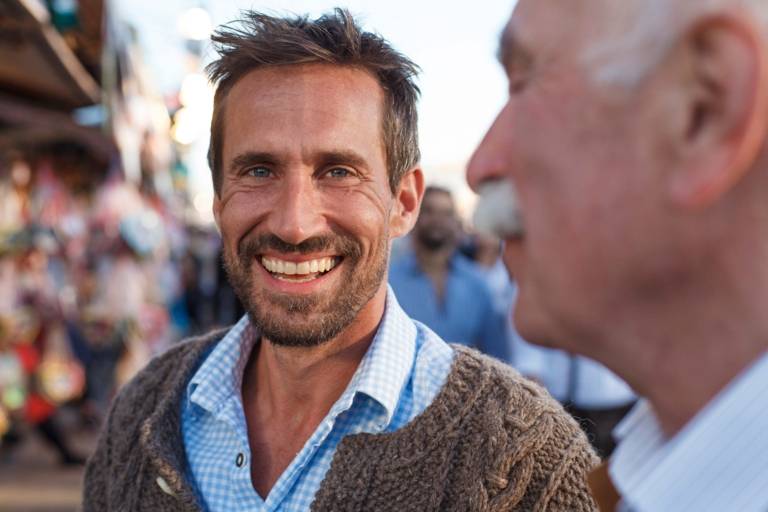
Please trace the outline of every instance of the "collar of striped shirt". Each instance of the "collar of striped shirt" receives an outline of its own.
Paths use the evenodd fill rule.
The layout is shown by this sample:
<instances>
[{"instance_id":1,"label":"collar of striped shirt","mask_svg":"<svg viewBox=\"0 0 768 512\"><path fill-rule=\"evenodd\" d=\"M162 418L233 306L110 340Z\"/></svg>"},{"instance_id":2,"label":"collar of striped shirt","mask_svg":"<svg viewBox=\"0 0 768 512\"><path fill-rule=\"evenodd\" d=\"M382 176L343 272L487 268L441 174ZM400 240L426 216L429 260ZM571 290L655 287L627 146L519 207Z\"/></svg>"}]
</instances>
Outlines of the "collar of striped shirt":
<instances>
[{"instance_id":1,"label":"collar of striped shirt","mask_svg":"<svg viewBox=\"0 0 768 512\"><path fill-rule=\"evenodd\" d=\"M382 406L386 418L382 429L389 425L397 406L398 399L414 364L416 328L399 306L392 290L388 288L385 311L374 339L345 391L330 412L331 416L350 408L357 393L362 393L372 398ZM260 336L246 314L216 345L193 376L187 387L187 400L215 416L222 416L230 413L225 407L230 397L240 397L243 373L251 352Z\"/></svg>"},{"instance_id":2,"label":"collar of striped shirt","mask_svg":"<svg viewBox=\"0 0 768 512\"><path fill-rule=\"evenodd\" d=\"M768 354L767 352L730 384L675 436L667 440L649 403L642 400L613 432L619 443L611 460L610 471L611 477L624 500L619 509L636 512L671 510L765 512L768 508L768 396Z\"/></svg>"}]
</instances>

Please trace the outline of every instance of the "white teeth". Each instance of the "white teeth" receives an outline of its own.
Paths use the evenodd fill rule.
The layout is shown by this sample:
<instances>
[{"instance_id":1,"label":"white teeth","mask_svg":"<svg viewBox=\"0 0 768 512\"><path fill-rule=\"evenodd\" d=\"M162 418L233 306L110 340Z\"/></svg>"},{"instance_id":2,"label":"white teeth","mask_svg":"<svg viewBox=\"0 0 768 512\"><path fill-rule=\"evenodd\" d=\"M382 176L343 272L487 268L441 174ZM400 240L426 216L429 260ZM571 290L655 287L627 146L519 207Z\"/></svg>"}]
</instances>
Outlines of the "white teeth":
<instances>
[{"instance_id":1,"label":"white teeth","mask_svg":"<svg viewBox=\"0 0 768 512\"><path fill-rule=\"evenodd\" d=\"M276 274L305 276L320 272L326 272L332 269L337 263L336 259L332 257L328 257L296 263L296 262L285 261L274 258L262 257L261 261L263 266L270 272Z\"/></svg>"}]
</instances>

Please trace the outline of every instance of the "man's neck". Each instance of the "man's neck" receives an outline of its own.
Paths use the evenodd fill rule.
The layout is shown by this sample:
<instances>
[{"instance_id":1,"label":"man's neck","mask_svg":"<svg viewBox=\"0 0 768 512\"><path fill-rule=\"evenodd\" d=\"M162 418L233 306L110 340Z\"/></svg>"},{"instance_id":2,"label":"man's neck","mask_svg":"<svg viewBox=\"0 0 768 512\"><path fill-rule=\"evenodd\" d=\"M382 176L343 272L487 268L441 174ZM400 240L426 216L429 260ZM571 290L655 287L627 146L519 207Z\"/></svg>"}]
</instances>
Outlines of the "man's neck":
<instances>
[{"instance_id":1,"label":"man's neck","mask_svg":"<svg viewBox=\"0 0 768 512\"><path fill-rule=\"evenodd\" d=\"M453 247L447 247L434 250L427 249L417 243L414 247L415 254L419 267L426 273L432 275L443 274L447 273L450 261L454 251Z\"/></svg>"},{"instance_id":2,"label":"man's neck","mask_svg":"<svg viewBox=\"0 0 768 512\"><path fill-rule=\"evenodd\" d=\"M265 499L278 479L314 432L346 388L373 340L377 328L383 316L387 288L383 283L376 296L363 307L352 324L334 339L313 347L290 347L280 346L263 337L251 355L243 375L242 396L251 453L251 476L255 490Z\"/></svg>"},{"instance_id":3,"label":"man's neck","mask_svg":"<svg viewBox=\"0 0 768 512\"><path fill-rule=\"evenodd\" d=\"M373 333L365 337L345 343L340 340L334 340L324 345L310 348L300 347L285 347L274 344L263 338L247 369L247 382L244 378L244 400L247 395L256 402L258 411L275 419L297 420L301 419L302 423L319 423L342 394L358 367L372 340Z\"/></svg>"},{"instance_id":4,"label":"man's neck","mask_svg":"<svg viewBox=\"0 0 768 512\"><path fill-rule=\"evenodd\" d=\"M710 402L757 359L768 347L748 346L743 344L726 353L707 354L688 365L688 369L678 368L675 376L669 379L672 368L667 368L665 372L658 372L645 394L651 404L663 430L667 437L671 438L681 430ZM669 389L665 389L663 382L667 382L676 389L672 394ZM690 359L695 352L691 352L687 355Z\"/></svg>"},{"instance_id":5,"label":"man's neck","mask_svg":"<svg viewBox=\"0 0 768 512\"><path fill-rule=\"evenodd\" d=\"M641 395L649 400L666 435L671 438L678 432L725 387L768 349L768 324L764 319L764 314L757 305L735 299L717 300L717 294L710 294L715 300L700 296L677 304L657 305L653 310L638 314L627 312L614 318L610 324L620 326L621 332L614 332L604 336L603 350L599 349L592 355L624 378Z\"/></svg>"}]
</instances>

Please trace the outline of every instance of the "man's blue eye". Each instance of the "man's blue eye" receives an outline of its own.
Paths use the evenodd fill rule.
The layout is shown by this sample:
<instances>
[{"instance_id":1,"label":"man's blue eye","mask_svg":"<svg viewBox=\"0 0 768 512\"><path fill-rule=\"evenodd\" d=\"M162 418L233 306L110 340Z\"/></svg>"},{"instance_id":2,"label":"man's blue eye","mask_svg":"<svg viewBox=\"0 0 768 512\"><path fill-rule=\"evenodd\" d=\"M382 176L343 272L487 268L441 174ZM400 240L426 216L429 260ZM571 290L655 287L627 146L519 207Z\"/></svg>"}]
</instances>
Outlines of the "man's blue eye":
<instances>
[{"instance_id":1,"label":"man's blue eye","mask_svg":"<svg viewBox=\"0 0 768 512\"><path fill-rule=\"evenodd\" d=\"M351 173L348 169L342 168L332 168L328 173L330 177L337 178L342 178L347 177L351 175Z\"/></svg>"},{"instance_id":2,"label":"man's blue eye","mask_svg":"<svg viewBox=\"0 0 768 512\"><path fill-rule=\"evenodd\" d=\"M265 178L271 176L271 170L265 167L256 167L248 170L247 173L250 176L260 178Z\"/></svg>"}]
</instances>

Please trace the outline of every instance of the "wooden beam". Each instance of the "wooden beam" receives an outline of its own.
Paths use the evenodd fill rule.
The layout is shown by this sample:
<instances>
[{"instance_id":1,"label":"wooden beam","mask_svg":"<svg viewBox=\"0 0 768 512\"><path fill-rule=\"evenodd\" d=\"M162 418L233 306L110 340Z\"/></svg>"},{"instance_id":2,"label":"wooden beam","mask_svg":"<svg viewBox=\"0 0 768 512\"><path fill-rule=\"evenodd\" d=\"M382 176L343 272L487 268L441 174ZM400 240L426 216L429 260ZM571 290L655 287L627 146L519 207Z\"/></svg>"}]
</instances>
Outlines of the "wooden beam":
<instances>
[{"instance_id":1,"label":"wooden beam","mask_svg":"<svg viewBox=\"0 0 768 512\"><path fill-rule=\"evenodd\" d=\"M99 160L106 163L117 153L117 148L111 139L97 128L81 126L75 123L69 114L62 112L48 109L22 101L17 98L0 93L0 123L7 125L6 129L0 129L0 147L8 149L18 146L26 146L50 142L75 141L84 146Z\"/></svg>"},{"instance_id":2,"label":"wooden beam","mask_svg":"<svg viewBox=\"0 0 768 512\"><path fill-rule=\"evenodd\" d=\"M69 109L97 103L100 96L100 87L79 61L61 36L50 23L50 18L46 9L38 0L4 0L0 5L0 76L0 89L12 91Z\"/></svg>"}]
</instances>

